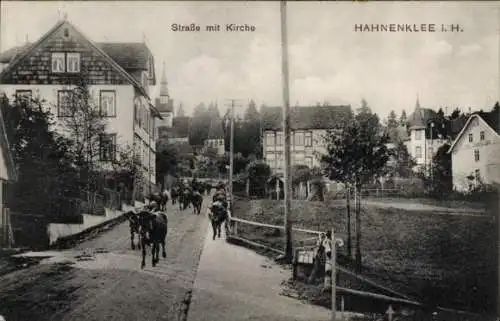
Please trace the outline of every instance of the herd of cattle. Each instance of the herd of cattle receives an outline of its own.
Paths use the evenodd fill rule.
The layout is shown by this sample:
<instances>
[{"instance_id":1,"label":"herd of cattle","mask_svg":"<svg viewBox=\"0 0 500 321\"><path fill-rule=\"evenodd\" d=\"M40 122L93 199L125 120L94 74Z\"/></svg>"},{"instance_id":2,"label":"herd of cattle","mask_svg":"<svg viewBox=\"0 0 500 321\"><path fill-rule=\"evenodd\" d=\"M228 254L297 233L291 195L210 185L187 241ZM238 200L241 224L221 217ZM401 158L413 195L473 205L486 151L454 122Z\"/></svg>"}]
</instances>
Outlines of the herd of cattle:
<instances>
[{"instance_id":1,"label":"herd of cattle","mask_svg":"<svg viewBox=\"0 0 500 321\"><path fill-rule=\"evenodd\" d=\"M210 195L211 189L215 187L216 190L212 198L212 203L208 208L207 213L213 229L213 240L217 237L221 238L221 229L222 225L227 219L228 204L226 188L224 184L220 183L215 186L193 180L191 183L183 182L172 187L170 191L166 190L162 193L152 194L148 197L149 203L140 209L135 209L130 211L125 214L129 222L131 238L131 248L134 250L136 246L134 241L136 234L138 239L137 247L142 250L142 257L141 268L145 268L146 247L150 245L152 256L152 265L154 268L159 261L159 251L161 245L163 258L166 258L166 238L168 231L168 219L166 214L167 204L170 199L173 205L178 203L180 211L184 211L192 205L195 214L200 214L204 195Z\"/></svg>"}]
</instances>

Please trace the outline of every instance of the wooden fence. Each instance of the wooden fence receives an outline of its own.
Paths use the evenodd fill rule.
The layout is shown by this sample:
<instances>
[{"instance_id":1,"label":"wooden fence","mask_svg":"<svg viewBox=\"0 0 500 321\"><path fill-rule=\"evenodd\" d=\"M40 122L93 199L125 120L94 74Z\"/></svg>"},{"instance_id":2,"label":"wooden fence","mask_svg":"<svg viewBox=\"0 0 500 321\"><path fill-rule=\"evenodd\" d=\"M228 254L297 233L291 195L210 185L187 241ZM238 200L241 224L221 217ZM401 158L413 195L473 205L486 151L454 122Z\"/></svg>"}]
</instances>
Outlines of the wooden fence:
<instances>
[{"instance_id":1,"label":"wooden fence","mask_svg":"<svg viewBox=\"0 0 500 321\"><path fill-rule=\"evenodd\" d=\"M393 311L394 307L402 311L406 308L410 307L416 309L416 313L410 316L395 318L392 320L421 321L498 321L493 317L489 319L483 315L464 311L449 309L442 307L434 307L432 316L429 320L430 313L421 302L416 301L403 294L378 284L347 269L337 265L336 270L360 281L368 284L384 293L389 293L392 295L382 295L378 293L360 291L342 287L337 287L337 296L341 295L342 307L344 303L344 296L357 298L365 301L380 302L375 305L379 310L380 304L384 304L388 311L394 312L394 316L398 316L398 311ZM279 254L283 255L284 251L253 241L249 240L239 235L238 230L239 225L248 225L256 227L285 231L285 227L276 225L261 223L234 217L232 212L228 210L228 221L225 228L226 236L227 241L235 240L251 246L261 248ZM295 260L300 250L308 249L310 250L314 249L318 236L323 232L299 228L291 228L295 232L310 234L315 236L304 238L294 247L295 251ZM232 200L228 194L228 200ZM337 238L337 242L341 241Z\"/></svg>"}]
</instances>

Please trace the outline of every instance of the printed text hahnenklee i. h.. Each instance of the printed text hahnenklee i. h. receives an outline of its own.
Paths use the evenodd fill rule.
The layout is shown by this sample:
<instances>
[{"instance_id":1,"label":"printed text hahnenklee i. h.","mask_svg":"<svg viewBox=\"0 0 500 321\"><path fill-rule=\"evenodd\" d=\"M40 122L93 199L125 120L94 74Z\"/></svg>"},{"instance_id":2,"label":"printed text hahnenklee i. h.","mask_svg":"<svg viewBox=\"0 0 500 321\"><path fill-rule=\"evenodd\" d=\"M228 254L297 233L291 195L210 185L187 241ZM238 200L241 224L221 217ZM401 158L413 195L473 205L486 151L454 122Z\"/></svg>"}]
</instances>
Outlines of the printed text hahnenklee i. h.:
<instances>
[{"instance_id":1,"label":"printed text hahnenklee i. h.","mask_svg":"<svg viewBox=\"0 0 500 321\"><path fill-rule=\"evenodd\" d=\"M408 33L417 32L463 32L464 30L460 24L354 24L354 31L357 32L410 32Z\"/></svg>"}]
</instances>

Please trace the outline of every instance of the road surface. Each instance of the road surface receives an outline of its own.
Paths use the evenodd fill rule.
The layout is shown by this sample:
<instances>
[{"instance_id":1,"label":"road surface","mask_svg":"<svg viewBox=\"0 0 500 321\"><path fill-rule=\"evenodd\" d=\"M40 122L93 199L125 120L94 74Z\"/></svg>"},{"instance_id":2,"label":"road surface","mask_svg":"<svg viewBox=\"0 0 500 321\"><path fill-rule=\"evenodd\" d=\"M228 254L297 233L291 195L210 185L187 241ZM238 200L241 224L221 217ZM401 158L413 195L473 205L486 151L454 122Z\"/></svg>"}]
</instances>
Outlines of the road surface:
<instances>
[{"instance_id":1,"label":"road surface","mask_svg":"<svg viewBox=\"0 0 500 321\"><path fill-rule=\"evenodd\" d=\"M160 258L160 263L155 268L151 267L151 261L149 252L144 270L140 269L140 250L130 250L130 237L128 223L123 223L103 233L94 239L83 242L71 250L49 252L42 255L51 257L42 261L37 265L0 276L0 314L8 321L49 321L68 321L72 320L83 321L170 320L185 320L191 298L191 294L208 226L208 219L204 216L207 200L206 198L200 216L193 214L192 209L180 212L177 206L168 205L169 229L167 240L167 259Z\"/></svg>"}]
</instances>

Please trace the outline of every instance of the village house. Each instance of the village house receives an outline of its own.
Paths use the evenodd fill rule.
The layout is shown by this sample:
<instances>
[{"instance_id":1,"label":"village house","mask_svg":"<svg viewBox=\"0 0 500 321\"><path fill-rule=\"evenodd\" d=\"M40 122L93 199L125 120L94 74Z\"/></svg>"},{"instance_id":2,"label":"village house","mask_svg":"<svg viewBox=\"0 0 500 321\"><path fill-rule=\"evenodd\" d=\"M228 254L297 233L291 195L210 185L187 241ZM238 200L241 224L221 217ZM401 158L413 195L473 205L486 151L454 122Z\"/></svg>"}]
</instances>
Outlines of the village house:
<instances>
[{"instance_id":1,"label":"village house","mask_svg":"<svg viewBox=\"0 0 500 321\"><path fill-rule=\"evenodd\" d=\"M221 156L225 154L225 149L224 132L222 126L222 121L219 117L215 117L210 120L210 125L207 138L204 142L204 151L207 152L212 149L216 155Z\"/></svg>"},{"instance_id":2,"label":"village house","mask_svg":"<svg viewBox=\"0 0 500 321\"><path fill-rule=\"evenodd\" d=\"M9 184L17 180L17 174L11 151L10 149L2 113L0 113L0 146L1 150L0 155L0 247L11 245L9 238L9 221L8 216L5 210L7 206L5 197Z\"/></svg>"},{"instance_id":3,"label":"village house","mask_svg":"<svg viewBox=\"0 0 500 321\"><path fill-rule=\"evenodd\" d=\"M161 117L151 102L149 87L156 85L154 60L152 53L144 43L94 43L67 20L66 16L36 42L8 50L0 55L2 70L0 77L0 90L9 96L23 96L44 99L48 102L47 106L56 117L56 129L61 128L63 118L68 116L68 108L72 102L72 90L82 78L88 83L90 92L103 117L107 119L107 134L101 139L100 154L100 162L108 163L116 158L119 147L132 146L142 162L142 169L147 180L144 187L151 187L155 185L155 118Z\"/></svg>"},{"instance_id":4,"label":"village house","mask_svg":"<svg viewBox=\"0 0 500 321\"><path fill-rule=\"evenodd\" d=\"M320 167L320 161L317 156L326 152L324 141L324 137L328 130L334 129L340 120L349 115L351 111L351 107L347 105L345 106L328 106L290 107L291 147L291 165L305 165L311 168ZM284 140L282 126L282 107L267 107L263 106L261 109L263 144L263 157L266 163L270 166L273 173L278 174L284 172Z\"/></svg>"},{"instance_id":5,"label":"village house","mask_svg":"<svg viewBox=\"0 0 500 321\"><path fill-rule=\"evenodd\" d=\"M458 191L469 191L479 184L500 184L500 131L499 110L496 109L490 112L478 112L471 115L449 149L448 153L451 153L453 185L454 189Z\"/></svg>"},{"instance_id":6,"label":"village house","mask_svg":"<svg viewBox=\"0 0 500 321\"><path fill-rule=\"evenodd\" d=\"M437 120L437 113L433 110L429 108L422 108L420 105L419 99L417 98L415 109L408 119L408 135L405 143L409 153L415 161L418 169L422 170L426 173L430 173L433 159L440 147L448 142L447 136L438 134L439 131L434 127L439 126Z\"/></svg>"}]
</instances>

